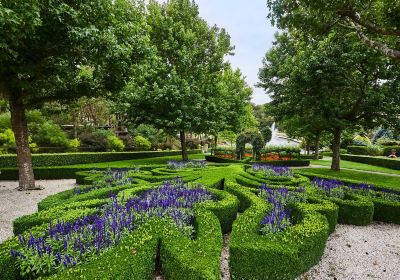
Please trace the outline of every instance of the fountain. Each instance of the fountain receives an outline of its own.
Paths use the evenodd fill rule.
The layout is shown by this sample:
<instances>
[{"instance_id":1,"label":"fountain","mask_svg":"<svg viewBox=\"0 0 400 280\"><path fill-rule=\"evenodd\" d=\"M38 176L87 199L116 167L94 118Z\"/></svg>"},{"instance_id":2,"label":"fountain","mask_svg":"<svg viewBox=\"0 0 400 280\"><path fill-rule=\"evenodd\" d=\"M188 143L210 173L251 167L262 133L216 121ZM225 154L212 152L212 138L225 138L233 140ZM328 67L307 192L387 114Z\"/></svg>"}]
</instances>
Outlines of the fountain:
<instances>
[{"instance_id":1,"label":"fountain","mask_svg":"<svg viewBox=\"0 0 400 280\"><path fill-rule=\"evenodd\" d=\"M289 138L285 133L280 133L276 127L276 123L275 122L271 125L271 129L270 127L272 133L271 140L265 145L270 146L299 146L301 141L294 139Z\"/></svg>"}]
</instances>

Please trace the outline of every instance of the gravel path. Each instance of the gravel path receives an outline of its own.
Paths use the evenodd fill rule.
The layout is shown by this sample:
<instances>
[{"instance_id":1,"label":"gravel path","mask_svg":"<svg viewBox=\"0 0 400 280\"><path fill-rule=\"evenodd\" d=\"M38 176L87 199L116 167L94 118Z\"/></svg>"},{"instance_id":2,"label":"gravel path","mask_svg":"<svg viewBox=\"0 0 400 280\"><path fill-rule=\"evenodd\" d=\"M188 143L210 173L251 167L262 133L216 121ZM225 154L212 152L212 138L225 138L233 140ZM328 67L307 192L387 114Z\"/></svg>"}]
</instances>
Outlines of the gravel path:
<instances>
[{"instance_id":1,"label":"gravel path","mask_svg":"<svg viewBox=\"0 0 400 280\"><path fill-rule=\"evenodd\" d=\"M12 221L19 217L37 212L37 203L47 196L75 187L75 180L45 180L43 181L37 181L37 186L44 186L43 190L30 191L24 192L17 191L18 181L0 181L0 243L13 236L12 229Z\"/></svg>"},{"instance_id":2,"label":"gravel path","mask_svg":"<svg viewBox=\"0 0 400 280\"><path fill-rule=\"evenodd\" d=\"M296 280L309 280L313 279L317 280L335 280L366 280L370 279L389 280L396 280L400 279L400 225L379 223L375 223L367 226L338 225L335 232L329 238L324 254L320 263L312 268L306 273Z\"/></svg>"}]
</instances>

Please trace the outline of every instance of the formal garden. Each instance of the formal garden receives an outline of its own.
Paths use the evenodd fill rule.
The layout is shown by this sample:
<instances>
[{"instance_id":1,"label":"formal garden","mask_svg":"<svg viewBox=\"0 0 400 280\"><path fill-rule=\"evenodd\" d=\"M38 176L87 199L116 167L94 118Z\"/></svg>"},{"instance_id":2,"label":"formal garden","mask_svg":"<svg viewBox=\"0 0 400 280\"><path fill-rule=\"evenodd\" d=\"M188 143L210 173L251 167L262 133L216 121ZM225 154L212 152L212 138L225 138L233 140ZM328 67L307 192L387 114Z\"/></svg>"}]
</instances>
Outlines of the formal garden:
<instances>
[{"instance_id":1,"label":"formal garden","mask_svg":"<svg viewBox=\"0 0 400 280\"><path fill-rule=\"evenodd\" d=\"M243 1L164 0L36 0L28 1L0 0L0 280L62 279L213 280L295 280L400 279L400 2L389 0L352 1L342 0L264 0L262 10L254 1ZM268 29L257 23L261 16Z\"/></svg>"}]
</instances>

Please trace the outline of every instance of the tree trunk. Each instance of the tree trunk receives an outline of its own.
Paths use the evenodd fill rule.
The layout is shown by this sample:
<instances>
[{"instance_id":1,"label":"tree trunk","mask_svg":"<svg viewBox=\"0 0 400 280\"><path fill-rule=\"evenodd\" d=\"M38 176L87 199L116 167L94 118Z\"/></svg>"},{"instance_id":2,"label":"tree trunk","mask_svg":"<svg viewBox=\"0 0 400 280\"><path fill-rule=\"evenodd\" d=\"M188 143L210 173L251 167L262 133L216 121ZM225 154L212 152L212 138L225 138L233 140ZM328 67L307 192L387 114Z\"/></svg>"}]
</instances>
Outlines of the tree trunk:
<instances>
[{"instance_id":1,"label":"tree trunk","mask_svg":"<svg viewBox=\"0 0 400 280\"><path fill-rule=\"evenodd\" d=\"M77 112L73 112L72 117L73 115L73 131L74 139L77 139L78 137L78 119L77 114L78 114Z\"/></svg>"},{"instance_id":2,"label":"tree trunk","mask_svg":"<svg viewBox=\"0 0 400 280\"><path fill-rule=\"evenodd\" d=\"M335 129L334 133L333 134L334 138L332 143L332 147L333 155L331 169L335 171L340 171L340 153L341 135L341 129Z\"/></svg>"},{"instance_id":3,"label":"tree trunk","mask_svg":"<svg viewBox=\"0 0 400 280\"><path fill-rule=\"evenodd\" d=\"M30 190L35 189L35 182L32 164L32 158L29 146L29 138L28 133L27 122L25 112L25 106L20 98L11 96L9 99L10 104L11 118L11 122L15 137L16 143L17 158L18 162L19 170L19 190Z\"/></svg>"},{"instance_id":4,"label":"tree trunk","mask_svg":"<svg viewBox=\"0 0 400 280\"><path fill-rule=\"evenodd\" d=\"M310 144L308 139L306 142L306 151L307 155L310 155Z\"/></svg>"},{"instance_id":5,"label":"tree trunk","mask_svg":"<svg viewBox=\"0 0 400 280\"><path fill-rule=\"evenodd\" d=\"M315 159L318 160L319 160L319 155L320 143L321 133L317 133L316 135L315 142Z\"/></svg>"},{"instance_id":6,"label":"tree trunk","mask_svg":"<svg viewBox=\"0 0 400 280\"><path fill-rule=\"evenodd\" d=\"M181 129L180 134L181 147L182 153L182 159L183 161L187 161L188 159L186 143L186 137L185 132L186 131L182 130Z\"/></svg>"}]
</instances>

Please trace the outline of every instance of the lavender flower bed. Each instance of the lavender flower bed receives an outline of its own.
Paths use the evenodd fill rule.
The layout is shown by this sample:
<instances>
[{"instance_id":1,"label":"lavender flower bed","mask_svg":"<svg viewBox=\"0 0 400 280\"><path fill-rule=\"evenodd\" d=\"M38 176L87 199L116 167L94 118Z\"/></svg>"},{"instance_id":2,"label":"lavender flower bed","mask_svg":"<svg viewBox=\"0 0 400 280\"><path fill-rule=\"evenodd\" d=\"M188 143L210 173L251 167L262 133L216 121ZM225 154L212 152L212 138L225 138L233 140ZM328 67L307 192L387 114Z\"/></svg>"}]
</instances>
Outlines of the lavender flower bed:
<instances>
[{"instance_id":1,"label":"lavender flower bed","mask_svg":"<svg viewBox=\"0 0 400 280\"><path fill-rule=\"evenodd\" d=\"M130 198L126 202L122 198L120 202L114 195L110 204L101 209L101 214L85 217L74 222L59 222L54 225L50 223L48 230L42 236L36 237L31 234L27 241L19 234L20 248L10 252L15 259L23 277L34 278L51 274L63 269L68 269L120 243L122 238L150 219L155 217L169 221L186 234L190 236L193 232L194 206L198 203L216 200L214 195L201 186L194 188L180 180L165 182L159 187Z\"/></svg>"},{"instance_id":2,"label":"lavender flower bed","mask_svg":"<svg viewBox=\"0 0 400 280\"><path fill-rule=\"evenodd\" d=\"M346 193L346 192L350 192L358 194L372 198L381 198L386 200L395 201L400 201L400 196L392 190L379 188L373 185L364 183L350 185L346 186L341 180L316 178L311 182L311 186L315 188L319 193L332 197L344 198Z\"/></svg>"},{"instance_id":3,"label":"lavender flower bed","mask_svg":"<svg viewBox=\"0 0 400 280\"><path fill-rule=\"evenodd\" d=\"M280 232L292 224L291 221L291 209L296 202L302 202L306 201L306 197L305 188L298 188L293 192L289 192L288 188L281 188L275 189L269 188L267 184L264 183L259 190L259 196L267 201L272 205L272 209L265 217L261 223L261 233L264 235Z\"/></svg>"},{"instance_id":4,"label":"lavender flower bed","mask_svg":"<svg viewBox=\"0 0 400 280\"><path fill-rule=\"evenodd\" d=\"M167 167L168 169L177 170L181 170L189 168L205 168L206 166L206 161L202 160L202 161L189 160L191 161L168 161L167 163Z\"/></svg>"},{"instance_id":5,"label":"lavender flower bed","mask_svg":"<svg viewBox=\"0 0 400 280\"><path fill-rule=\"evenodd\" d=\"M129 169L125 169L110 169L104 172L94 171L93 170L93 174L100 174L102 175L101 179L94 181L92 185L87 187L82 188L80 187L75 187L72 192L76 195L84 194L96 189L103 188L119 186L133 183L131 176L140 172L140 168Z\"/></svg>"},{"instance_id":6,"label":"lavender flower bed","mask_svg":"<svg viewBox=\"0 0 400 280\"><path fill-rule=\"evenodd\" d=\"M293 171L288 167L273 166L269 165L264 165L255 163L252 166L253 171L257 172L261 172L265 174L266 176L277 177L293 177Z\"/></svg>"}]
</instances>

